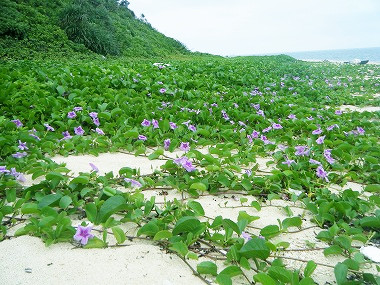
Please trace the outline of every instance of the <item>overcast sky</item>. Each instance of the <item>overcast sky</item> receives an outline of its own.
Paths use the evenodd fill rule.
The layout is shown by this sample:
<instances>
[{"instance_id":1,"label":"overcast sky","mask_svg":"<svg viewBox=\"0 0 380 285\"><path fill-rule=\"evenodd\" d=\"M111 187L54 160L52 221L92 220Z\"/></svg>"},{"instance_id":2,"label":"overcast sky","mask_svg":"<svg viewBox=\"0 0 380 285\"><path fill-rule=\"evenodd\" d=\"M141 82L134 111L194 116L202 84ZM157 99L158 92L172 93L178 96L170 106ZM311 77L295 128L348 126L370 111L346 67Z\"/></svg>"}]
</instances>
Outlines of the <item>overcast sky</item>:
<instances>
[{"instance_id":1,"label":"overcast sky","mask_svg":"<svg viewBox=\"0 0 380 285\"><path fill-rule=\"evenodd\" d=\"M380 47L380 0L229 0L129 0L130 4L129 8L134 11L138 18L143 13L147 20L159 31L184 43L190 50L222 55L245 55L316 50L374 47Z\"/></svg>"}]
</instances>

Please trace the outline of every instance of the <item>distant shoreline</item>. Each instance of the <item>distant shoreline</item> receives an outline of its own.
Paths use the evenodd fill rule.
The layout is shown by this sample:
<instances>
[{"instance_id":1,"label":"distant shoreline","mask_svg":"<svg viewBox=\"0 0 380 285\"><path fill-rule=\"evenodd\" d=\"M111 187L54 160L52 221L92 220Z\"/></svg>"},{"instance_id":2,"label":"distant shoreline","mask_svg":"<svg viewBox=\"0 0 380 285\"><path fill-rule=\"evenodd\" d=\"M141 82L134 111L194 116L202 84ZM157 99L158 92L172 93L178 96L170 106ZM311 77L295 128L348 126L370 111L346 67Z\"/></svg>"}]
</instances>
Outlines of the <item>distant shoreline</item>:
<instances>
[{"instance_id":1,"label":"distant shoreline","mask_svg":"<svg viewBox=\"0 0 380 285\"><path fill-rule=\"evenodd\" d=\"M336 60L329 60L311 59L296 59L298 60L307 62L324 63L333 63L346 64L344 63L348 61ZM380 65L380 62L373 62L369 61L366 65ZM351 62L348 64L355 65L361 65L359 64L351 63Z\"/></svg>"}]
</instances>

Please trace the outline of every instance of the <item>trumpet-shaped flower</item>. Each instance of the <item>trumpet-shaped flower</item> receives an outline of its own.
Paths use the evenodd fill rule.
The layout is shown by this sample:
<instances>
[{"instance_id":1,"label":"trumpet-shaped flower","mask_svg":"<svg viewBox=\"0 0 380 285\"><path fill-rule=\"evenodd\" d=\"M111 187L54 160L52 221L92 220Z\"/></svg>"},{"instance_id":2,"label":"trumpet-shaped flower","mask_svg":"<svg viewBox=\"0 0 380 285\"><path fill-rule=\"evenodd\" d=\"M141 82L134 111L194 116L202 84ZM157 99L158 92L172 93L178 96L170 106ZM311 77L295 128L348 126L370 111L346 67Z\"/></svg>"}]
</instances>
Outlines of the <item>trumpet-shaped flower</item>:
<instances>
[{"instance_id":1,"label":"trumpet-shaped flower","mask_svg":"<svg viewBox=\"0 0 380 285\"><path fill-rule=\"evenodd\" d=\"M94 237L94 235L90 233L92 229L92 226L86 226L86 227L79 225L77 228L76 234L75 234L73 238L77 241L81 243L82 245L86 245L88 242L88 240Z\"/></svg>"}]
</instances>

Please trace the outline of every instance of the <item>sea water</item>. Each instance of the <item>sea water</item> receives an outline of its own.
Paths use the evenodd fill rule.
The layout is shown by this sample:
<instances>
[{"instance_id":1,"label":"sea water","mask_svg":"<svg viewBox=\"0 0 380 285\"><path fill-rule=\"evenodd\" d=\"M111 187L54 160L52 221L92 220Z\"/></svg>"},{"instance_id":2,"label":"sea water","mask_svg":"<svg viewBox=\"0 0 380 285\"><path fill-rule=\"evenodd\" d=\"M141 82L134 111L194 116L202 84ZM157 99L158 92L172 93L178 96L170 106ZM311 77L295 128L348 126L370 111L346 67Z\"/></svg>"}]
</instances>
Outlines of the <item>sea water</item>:
<instances>
[{"instance_id":1,"label":"sea water","mask_svg":"<svg viewBox=\"0 0 380 285\"><path fill-rule=\"evenodd\" d=\"M352 61L355 59L365 60L369 60L369 63L380 63L380 47L375 47L373 48L367 48L347 49L331 50L311 51L299 52L295 52L283 53L285 54L301 60L316 60L321 61L325 60L336 61Z\"/></svg>"}]
</instances>

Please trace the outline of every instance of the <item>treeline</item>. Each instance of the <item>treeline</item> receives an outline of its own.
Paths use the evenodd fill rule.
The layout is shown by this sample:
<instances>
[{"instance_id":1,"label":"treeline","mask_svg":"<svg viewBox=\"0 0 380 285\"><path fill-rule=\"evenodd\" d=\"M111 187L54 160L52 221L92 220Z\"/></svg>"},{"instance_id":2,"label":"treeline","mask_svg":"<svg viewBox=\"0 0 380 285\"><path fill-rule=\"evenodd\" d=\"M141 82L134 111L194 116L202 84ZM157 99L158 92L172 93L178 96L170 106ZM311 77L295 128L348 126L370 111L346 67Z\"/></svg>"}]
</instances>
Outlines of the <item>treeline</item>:
<instances>
[{"instance_id":1,"label":"treeline","mask_svg":"<svg viewBox=\"0 0 380 285\"><path fill-rule=\"evenodd\" d=\"M106 0L0 0L0 58L19 57L23 58L43 53L87 53L91 52L103 55L146 56L153 56L173 54L184 54L189 52L185 46L177 40L167 37L157 31L145 20L138 19L128 7L128 1Z\"/></svg>"}]
</instances>

